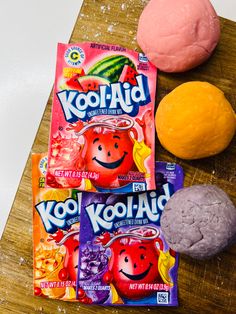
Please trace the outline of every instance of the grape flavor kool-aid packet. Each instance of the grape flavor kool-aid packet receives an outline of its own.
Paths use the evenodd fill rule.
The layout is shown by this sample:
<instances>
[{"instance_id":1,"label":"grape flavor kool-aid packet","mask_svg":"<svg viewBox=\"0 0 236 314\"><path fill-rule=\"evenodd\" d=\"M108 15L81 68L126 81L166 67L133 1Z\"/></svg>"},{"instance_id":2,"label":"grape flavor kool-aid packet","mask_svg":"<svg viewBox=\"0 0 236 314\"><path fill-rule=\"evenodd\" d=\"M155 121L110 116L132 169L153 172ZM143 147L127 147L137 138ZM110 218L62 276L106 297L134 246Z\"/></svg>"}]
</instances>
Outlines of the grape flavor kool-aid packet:
<instances>
[{"instance_id":1,"label":"grape flavor kool-aid packet","mask_svg":"<svg viewBox=\"0 0 236 314\"><path fill-rule=\"evenodd\" d=\"M150 190L155 188L154 164L155 150L154 106L156 85L156 69L143 54L114 45L87 43L73 44L58 44L57 62L53 101L48 169L46 181L48 186L59 188L71 188L75 187L80 190L91 191L120 193Z\"/></svg>"},{"instance_id":2,"label":"grape flavor kool-aid packet","mask_svg":"<svg viewBox=\"0 0 236 314\"><path fill-rule=\"evenodd\" d=\"M45 176L47 164L47 154L32 154L32 177L33 199L33 236L34 268L34 294L37 296L65 300L76 301L75 294L78 264L80 215L80 206L81 192L74 190L61 190L45 187Z\"/></svg>"},{"instance_id":3,"label":"grape flavor kool-aid packet","mask_svg":"<svg viewBox=\"0 0 236 314\"><path fill-rule=\"evenodd\" d=\"M78 300L83 303L91 303L107 305L147 305L174 306L178 305L177 294L177 280L178 254L169 248L163 236L160 226L160 218L165 204L175 191L183 187L183 170L178 165L161 162L156 162L156 177L157 189L152 191L122 195L85 192L83 193L81 209L81 226L77 296Z\"/></svg>"}]
</instances>

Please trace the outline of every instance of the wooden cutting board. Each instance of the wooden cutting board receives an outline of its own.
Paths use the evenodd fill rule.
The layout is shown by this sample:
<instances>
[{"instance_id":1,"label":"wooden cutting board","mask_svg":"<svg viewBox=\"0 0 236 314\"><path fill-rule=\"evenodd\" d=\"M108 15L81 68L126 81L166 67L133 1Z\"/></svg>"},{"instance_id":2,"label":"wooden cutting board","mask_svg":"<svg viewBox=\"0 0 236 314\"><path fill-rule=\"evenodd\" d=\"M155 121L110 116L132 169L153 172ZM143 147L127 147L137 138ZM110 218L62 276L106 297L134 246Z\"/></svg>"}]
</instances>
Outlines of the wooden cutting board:
<instances>
[{"instance_id":1,"label":"wooden cutting board","mask_svg":"<svg viewBox=\"0 0 236 314\"><path fill-rule=\"evenodd\" d=\"M209 261L197 261L181 255L179 270L179 296L180 306L176 308L143 308L86 306L67 302L44 299L32 296L32 223L31 170L30 155L24 171L13 205L3 237L0 243L0 314L20 313L81 313L85 314L94 313L171 313L236 313L236 246L232 247ZM70 42L91 41L110 43L122 45L132 49L138 49L135 36L137 28L138 18L147 0L138 0L85 0L80 14L75 25ZM191 80L198 80L207 81L214 84L223 90L236 111L236 23L221 18L222 34L221 40L214 54L208 62L190 72L181 74L167 74L159 73L157 91L157 103L165 95L181 83ZM207 183L216 184L228 193L236 206L236 139L235 137L229 148L220 155L203 160L186 162L178 159L166 152L157 142L156 151L158 160L172 161L181 164L185 172L185 186L200 183ZM49 133L51 102L50 97L40 126L32 148L34 152L46 152Z\"/></svg>"}]
</instances>

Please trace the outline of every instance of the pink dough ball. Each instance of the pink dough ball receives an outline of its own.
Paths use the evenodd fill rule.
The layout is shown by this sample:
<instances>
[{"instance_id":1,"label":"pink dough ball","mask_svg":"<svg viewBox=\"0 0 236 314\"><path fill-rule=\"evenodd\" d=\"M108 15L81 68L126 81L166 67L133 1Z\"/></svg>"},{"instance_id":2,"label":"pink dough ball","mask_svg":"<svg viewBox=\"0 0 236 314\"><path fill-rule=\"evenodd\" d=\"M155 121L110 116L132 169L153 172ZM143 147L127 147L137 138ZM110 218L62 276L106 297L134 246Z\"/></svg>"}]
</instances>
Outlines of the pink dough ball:
<instances>
[{"instance_id":1,"label":"pink dough ball","mask_svg":"<svg viewBox=\"0 0 236 314\"><path fill-rule=\"evenodd\" d=\"M219 18L209 0L151 0L144 9L140 17L138 26L137 39L139 45L148 58L156 67L165 72L183 72L191 69L199 65L205 61L210 57L218 42L220 37L220 23Z\"/></svg>"}]
</instances>

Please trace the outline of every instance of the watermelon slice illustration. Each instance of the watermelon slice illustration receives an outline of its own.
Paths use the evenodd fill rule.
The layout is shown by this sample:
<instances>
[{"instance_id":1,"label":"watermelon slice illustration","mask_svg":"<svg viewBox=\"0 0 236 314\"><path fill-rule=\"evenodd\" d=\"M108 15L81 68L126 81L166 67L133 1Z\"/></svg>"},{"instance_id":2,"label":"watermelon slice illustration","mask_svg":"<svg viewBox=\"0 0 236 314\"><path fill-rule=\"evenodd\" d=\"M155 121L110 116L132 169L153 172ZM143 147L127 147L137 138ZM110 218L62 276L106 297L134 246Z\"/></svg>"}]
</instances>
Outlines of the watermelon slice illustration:
<instances>
[{"instance_id":1,"label":"watermelon slice illustration","mask_svg":"<svg viewBox=\"0 0 236 314\"><path fill-rule=\"evenodd\" d=\"M66 86L73 90L77 90L80 92L97 91L99 90L99 86L102 85L108 85L111 83L106 79L98 76L92 75L85 75L81 76L80 74L75 74L73 77L66 81Z\"/></svg>"},{"instance_id":2,"label":"watermelon slice illustration","mask_svg":"<svg viewBox=\"0 0 236 314\"><path fill-rule=\"evenodd\" d=\"M119 82L128 82L132 85L137 85L136 77L138 74L138 72L133 68L128 65L125 65L123 68L122 72L119 79Z\"/></svg>"},{"instance_id":3,"label":"watermelon slice illustration","mask_svg":"<svg viewBox=\"0 0 236 314\"><path fill-rule=\"evenodd\" d=\"M66 86L71 89L74 90L83 91L82 87L78 80L81 75L80 74L76 74L74 75L69 79L66 81Z\"/></svg>"},{"instance_id":4,"label":"watermelon slice illustration","mask_svg":"<svg viewBox=\"0 0 236 314\"><path fill-rule=\"evenodd\" d=\"M85 93L89 91L98 91L100 85L109 85L110 83L107 79L94 75L85 75L87 76L83 76L79 78L78 77L78 81L82 88Z\"/></svg>"}]
</instances>

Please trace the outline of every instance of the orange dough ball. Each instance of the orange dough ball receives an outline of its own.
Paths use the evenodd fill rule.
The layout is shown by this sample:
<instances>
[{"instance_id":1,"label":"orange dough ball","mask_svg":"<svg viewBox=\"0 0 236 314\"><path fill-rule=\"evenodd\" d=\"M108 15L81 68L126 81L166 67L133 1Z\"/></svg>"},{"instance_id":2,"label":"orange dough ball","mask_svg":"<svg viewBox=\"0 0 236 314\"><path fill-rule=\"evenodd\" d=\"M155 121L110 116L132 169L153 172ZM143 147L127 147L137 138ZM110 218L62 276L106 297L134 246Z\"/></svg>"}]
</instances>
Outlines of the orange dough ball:
<instances>
[{"instance_id":1,"label":"orange dough ball","mask_svg":"<svg viewBox=\"0 0 236 314\"><path fill-rule=\"evenodd\" d=\"M196 81L182 84L175 89L162 99L158 107L155 120L157 133L159 140L163 147L176 156L183 159L197 159L215 155L223 151L230 143L236 131L236 116L230 104L225 97L223 92L213 85L206 82L200 82Z\"/></svg>"}]
</instances>

